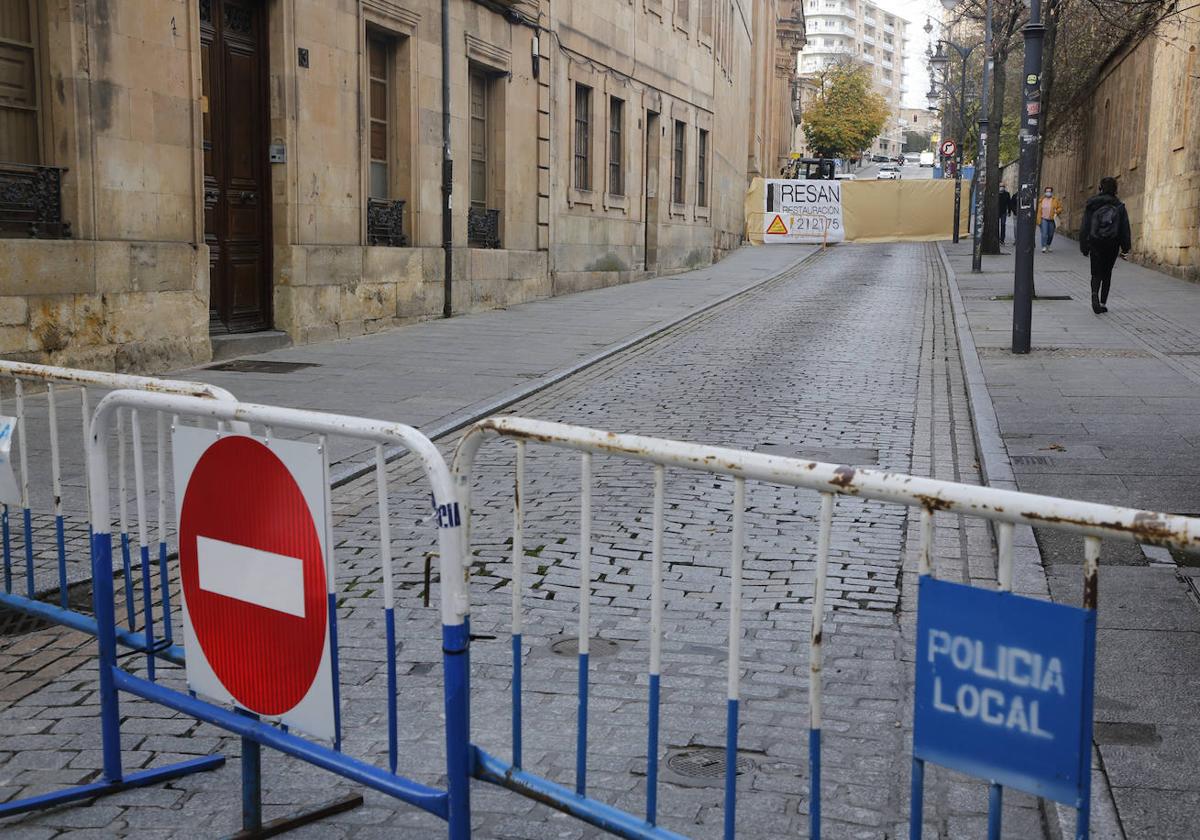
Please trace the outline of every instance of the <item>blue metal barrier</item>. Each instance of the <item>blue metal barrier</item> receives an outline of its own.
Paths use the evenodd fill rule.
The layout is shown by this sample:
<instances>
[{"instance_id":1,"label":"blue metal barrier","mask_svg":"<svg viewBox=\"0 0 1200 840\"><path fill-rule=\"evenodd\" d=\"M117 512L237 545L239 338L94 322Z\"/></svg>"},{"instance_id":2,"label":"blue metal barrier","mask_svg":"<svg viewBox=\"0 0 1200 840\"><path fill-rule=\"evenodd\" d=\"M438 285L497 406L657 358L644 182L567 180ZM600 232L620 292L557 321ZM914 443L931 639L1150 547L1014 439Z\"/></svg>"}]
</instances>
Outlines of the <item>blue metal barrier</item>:
<instances>
[{"instance_id":1,"label":"blue metal barrier","mask_svg":"<svg viewBox=\"0 0 1200 840\"><path fill-rule=\"evenodd\" d=\"M355 418L144 392L120 391L107 396L98 406L90 429L89 468L93 521L92 568L95 623L99 644L99 672L103 766L101 778L95 783L0 805L0 817L111 793L221 766L225 758L217 755L132 774L124 773L121 754L119 693L127 693L214 725L242 738L243 828L274 833L359 805L362 795L344 797L296 816L263 825L261 801L261 747L266 746L393 797L447 820L450 838L462 840L470 836L469 680L466 599L461 589L459 516L449 472L432 442L410 427ZM328 746L252 714L156 682L148 665L145 677L129 672L116 655L122 637L164 660L150 625L143 633L123 632L117 625L114 595L115 578L109 490L108 434L114 418L129 410L133 432L141 569L149 581L150 561L146 532L145 488L141 476L139 412L157 412L193 420L262 425L266 430L262 445L272 444L273 430L286 429L302 434L319 435L322 466L320 486L328 489L328 434L376 442L381 521L381 549L388 585L385 596L388 684L389 767L385 769L341 751L337 659L332 657L333 746ZM422 461L435 497L442 584L442 635L448 783L443 790L397 775L396 664L384 444L404 446ZM326 634L332 654L336 649L336 585L330 576ZM324 565L333 571L332 517L326 504ZM223 433L207 432L217 442ZM143 598L143 606L149 615L150 602Z\"/></svg>"}]
</instances>

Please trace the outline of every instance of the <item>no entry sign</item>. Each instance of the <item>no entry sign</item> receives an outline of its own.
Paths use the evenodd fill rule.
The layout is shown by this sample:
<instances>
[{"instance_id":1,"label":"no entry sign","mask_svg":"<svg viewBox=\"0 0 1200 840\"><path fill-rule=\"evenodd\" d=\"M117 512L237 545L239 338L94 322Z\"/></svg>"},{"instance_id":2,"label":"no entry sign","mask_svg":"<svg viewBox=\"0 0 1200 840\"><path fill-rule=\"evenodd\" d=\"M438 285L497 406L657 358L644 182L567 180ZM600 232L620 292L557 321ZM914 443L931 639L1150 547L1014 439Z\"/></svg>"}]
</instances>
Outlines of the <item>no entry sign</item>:
<instances>
[{"instance_id":1,"label":"no entry sign","mask_svg":"<svg viewBox=\"0 0 1200 840\"><path fill-rule=\"evenodd\" d=\"M321 451L313 444L274 440L268 444L253 437L180 426L173 433L174 463L188 684L192 690L216 700L235 704L268 719L278 719L318 737L334 737L333 699L329 641L328 575L325 525L328 502Z\"/></svg>"}]
</instances>

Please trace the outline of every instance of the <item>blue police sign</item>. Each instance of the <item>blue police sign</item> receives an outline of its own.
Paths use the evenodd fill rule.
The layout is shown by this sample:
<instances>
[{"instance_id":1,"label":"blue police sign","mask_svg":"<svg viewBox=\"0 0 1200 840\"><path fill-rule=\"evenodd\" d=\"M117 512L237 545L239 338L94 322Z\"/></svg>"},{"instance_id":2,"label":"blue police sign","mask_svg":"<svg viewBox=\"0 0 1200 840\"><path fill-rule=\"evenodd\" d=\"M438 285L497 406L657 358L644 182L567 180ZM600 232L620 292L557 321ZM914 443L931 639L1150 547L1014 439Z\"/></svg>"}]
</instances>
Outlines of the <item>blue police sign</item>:
<instances>
[{"instance_id":1,"label":"blue police sign","mask_svg":"<svg viewBox=\"0 0 1200 840\"><path fill-rule=\"evenodd\" d=\"M1096 612L948 582L925 576L920 581L916 657L916 686L914 732L914 757L1079 808L1085 806L1089 792Z\"/></svg>"}]
</instances>

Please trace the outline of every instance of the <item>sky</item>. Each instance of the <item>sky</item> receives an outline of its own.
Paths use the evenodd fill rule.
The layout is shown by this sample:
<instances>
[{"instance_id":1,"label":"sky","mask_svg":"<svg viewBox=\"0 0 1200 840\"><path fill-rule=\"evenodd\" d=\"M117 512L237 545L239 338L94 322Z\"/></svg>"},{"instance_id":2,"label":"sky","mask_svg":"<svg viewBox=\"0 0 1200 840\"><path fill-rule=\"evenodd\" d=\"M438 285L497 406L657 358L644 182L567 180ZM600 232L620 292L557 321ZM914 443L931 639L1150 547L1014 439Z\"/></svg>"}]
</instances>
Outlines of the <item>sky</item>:
<instances>
[{"instance_id":1,"label":"sky","mask_svg":"<svg viewBox=\"0 0 1200 840\"><path fill-rule=\"evenodd\" d=\"M939 0L871 0L876 4L908 20L909 47L906 54L907 92L903 101L903 107L922 108L928 107L926 96L930 83L926 65L926 48L931 38L923 30L927 17L939 21L943 8Z\"/></svg>"}]
</instances>

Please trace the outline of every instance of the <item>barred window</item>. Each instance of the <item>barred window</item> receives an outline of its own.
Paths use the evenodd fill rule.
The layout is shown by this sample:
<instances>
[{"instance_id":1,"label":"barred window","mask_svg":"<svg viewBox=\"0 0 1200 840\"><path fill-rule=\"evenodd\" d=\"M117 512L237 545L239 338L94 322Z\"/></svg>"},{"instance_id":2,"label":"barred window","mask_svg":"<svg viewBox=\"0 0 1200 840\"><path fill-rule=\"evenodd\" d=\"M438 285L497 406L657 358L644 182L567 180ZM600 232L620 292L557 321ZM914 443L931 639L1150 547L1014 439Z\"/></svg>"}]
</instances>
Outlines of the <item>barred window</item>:
<instances>
[{"instance_id":1,"label":"barred window","mask_svg":"<svg viewBox=\"0 0 1200 840\"><path fill-rule=\"evenodd\" d=\"M708 185L707 176L709 132L700 128L698 135L697 160L697 207L708 207Z\"/></svg>"},{"instance_id":2,"label":"barred window","mask_svg":"<svg viewBox=\"0 0 1200 840\"><path fill-rule=\"evenodd\" d=\"M686 126L684 122L676 120L674 124L673 167L673 203L682 204L685 200L685 180Z\"/></svg>"},{"instance_id":3,"label":"barred window","mask_svg":"<svg viewBox=\"0 0 1200 840\"><path fill-rule=\"evenodd\" d=\"M471 71L470 77L470 202L472 207L485 208L487 204L488 193L487 172L489 152L488 99L489 77L477 71Z\"/></svg>"},{"instance_id":4,"label":"barred window","mask_svg":"<svg viewBox=\"0 0 1200 840\"><path fill-rule=\"evenodd\" d=\"M591 190L591 97L592 89L586 85L576 84L575 91L575 110L574 179L576 190Z\"/></svg>"},{"instance_id":5,"label":"barred window","mask_svg":"<svg viewBox=\"0 0 1200 840\"><path fill-rule=\"evenodd\" d=\"M608 192L613 195L625 195L624 177L623 142L624 128L623 124L624 112L624 101L615 97L610 97L609 120Z\"/></svg>"}]
</instances>

